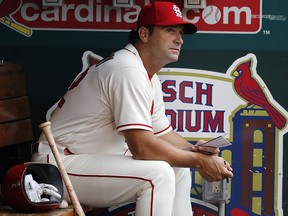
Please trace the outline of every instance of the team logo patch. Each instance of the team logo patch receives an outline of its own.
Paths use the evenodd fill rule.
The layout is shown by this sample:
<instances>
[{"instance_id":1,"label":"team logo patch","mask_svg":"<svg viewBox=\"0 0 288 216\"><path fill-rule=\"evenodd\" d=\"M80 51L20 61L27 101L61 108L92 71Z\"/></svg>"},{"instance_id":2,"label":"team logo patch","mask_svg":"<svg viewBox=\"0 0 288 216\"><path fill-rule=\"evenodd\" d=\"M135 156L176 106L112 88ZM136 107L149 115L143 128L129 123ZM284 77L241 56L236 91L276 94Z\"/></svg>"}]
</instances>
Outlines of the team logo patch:
<instances>
[{"instance_id":1,"label":"team logo patch","mask_svg":"<svg viewBox=\"0 0 288 216\"><path fill-rule=\"evenodd\" d=\"M173 4L173 9L177 17L181 17L182 19L182 13L178 6L174 5Z\"/></svg>"}]
</instances>

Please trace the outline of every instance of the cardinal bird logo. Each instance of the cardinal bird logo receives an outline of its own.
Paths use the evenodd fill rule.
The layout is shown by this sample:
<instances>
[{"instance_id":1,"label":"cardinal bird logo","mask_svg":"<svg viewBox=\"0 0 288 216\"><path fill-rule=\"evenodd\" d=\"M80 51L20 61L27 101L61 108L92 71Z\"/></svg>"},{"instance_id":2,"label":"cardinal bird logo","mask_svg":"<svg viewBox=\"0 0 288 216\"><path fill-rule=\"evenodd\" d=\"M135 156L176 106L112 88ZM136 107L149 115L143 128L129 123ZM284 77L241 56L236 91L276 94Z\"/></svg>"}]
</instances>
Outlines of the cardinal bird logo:
<instances>
[{"instance_id":1,"label":"cardinal bird logo","mask_svg":"<svg viewBox=\"0 0 288 216\"><path fill-rule=\"evenodd\" d=\"M286 124L286 119L270 102L266 96L265 93L260 85L253 76L252 70L252 66L253 62L251 58L246 61L242 62L233 70L231 75L235 77L234 82L234 88L238 95L248 102L247 107L245 108L251 109L255 106L258 106L266 110L266 111L278 129L282 129Z\"/></svg>"}]
</instances>

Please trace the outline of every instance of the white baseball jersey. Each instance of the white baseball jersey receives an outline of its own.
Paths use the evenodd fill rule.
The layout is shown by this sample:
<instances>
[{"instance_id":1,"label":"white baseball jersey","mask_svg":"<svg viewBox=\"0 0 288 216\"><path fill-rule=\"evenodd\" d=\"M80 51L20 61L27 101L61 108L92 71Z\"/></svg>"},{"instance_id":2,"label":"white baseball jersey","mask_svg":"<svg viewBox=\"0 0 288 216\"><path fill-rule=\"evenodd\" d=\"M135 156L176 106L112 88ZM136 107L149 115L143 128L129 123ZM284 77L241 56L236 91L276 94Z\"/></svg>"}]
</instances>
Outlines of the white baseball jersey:
<instances>
[{"instance_id":1,"label":"white baseball jersey","mask_svg":"<svg viewBox=\"0 0 288 216\"><path fill-rule=\"evenodd\" d=\"M137 51L131 44L121 50L94 66L83 72L76 78L63 98L58 102L57 107L51 114L52 132L62 160L80 202L86 206L97 207L115 206L121 203L136 202L135 214L140 216L144 215L155 216L171 215L180 216L192 216L190 197L191 183L191 177L189 168L172 168L167 162L158 160L136 160L124 153L129 149L120 131L131 129L141 129L151 131L156 135L165 134L172 130L165 114L161 85L157 75L150 77L145 69ZM55 159L51 153L49 145L40 137L39 151L33 154L32 161L56 164ZM69 194L65 190L64 199L70 200ZM68 150L74 154L66 154Z\"/></svg>"},{"instance_id":2,"label":"white baseball jersey","mask_svg":"<svg viewBox=\"0 0 288 216\"><path fill-rule=\"evenodd\" d=\"M150 77L145 69L137 51L133 45L129 44L124 48L78 75L63 98L59 101L58 106L51 116L52 128L53 135L58 147L68 148L73 153L122 154L128 149L121 131L129 129L142 129L152 131L156 135L161 135L171 130L168 119L165 114L161 85L157 75ZM43 153L50 151L49 146L45 143L41 143L39 151Z\"/></svg>"}]
</instances>

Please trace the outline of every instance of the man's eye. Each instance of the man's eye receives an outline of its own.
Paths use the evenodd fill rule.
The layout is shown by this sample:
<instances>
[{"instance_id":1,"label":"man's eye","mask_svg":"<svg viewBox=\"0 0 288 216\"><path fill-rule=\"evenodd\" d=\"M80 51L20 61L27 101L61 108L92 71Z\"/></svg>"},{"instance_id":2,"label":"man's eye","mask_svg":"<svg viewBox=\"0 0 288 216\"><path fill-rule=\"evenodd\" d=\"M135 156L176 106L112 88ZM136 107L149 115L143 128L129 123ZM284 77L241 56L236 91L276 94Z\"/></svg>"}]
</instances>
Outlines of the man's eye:
<instances>
[{"instance_id":1,"label":"man's eye","mask_svg":"<svg viewBox=\"0 0 288 216\"><path fill-rule=\"evenodd\" d=\"M175 32L175 30L171 28L170 28L166 30L169 31L167 32L174 34Z\"/></svg>"},{"instance_id":2,"label":"man's eye","mask_svg":"<svg viewBox=\"0 0 288 216\"><path fill-rule=\"evenodd\" d=\"M178 34L183 35L183 30L180 30L178 31L178 29L172 28L167 28L167 32L168 32L173 35L177 33L178 32L180 33Z\"/></svg>"}]
</instances>

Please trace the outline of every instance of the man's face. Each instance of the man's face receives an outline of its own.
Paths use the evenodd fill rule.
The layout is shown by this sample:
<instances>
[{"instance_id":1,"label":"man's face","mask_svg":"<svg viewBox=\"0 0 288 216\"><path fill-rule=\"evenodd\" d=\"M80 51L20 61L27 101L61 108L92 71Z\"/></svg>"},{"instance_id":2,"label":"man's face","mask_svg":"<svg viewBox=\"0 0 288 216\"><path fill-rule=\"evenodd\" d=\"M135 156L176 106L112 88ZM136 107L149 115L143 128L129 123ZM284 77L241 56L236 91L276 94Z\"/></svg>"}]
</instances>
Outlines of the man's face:
<instances>
[{"instance_id":1,"label":"man's face","mask_svg":"<svg viewBox=\"0 0 288 216\"><path fill-rule=\"evenodd\" d=\"M150 47L150 52L152 56L153 54L153 58L163 64L163 66L169 63L177 61L180 53L181 47L183 43L182 37L183 33L183 26L181 25L177 25L173 26L155 26L153 33L149 36L149 38L148 42Z\"/></svg>"}]
</instances>

